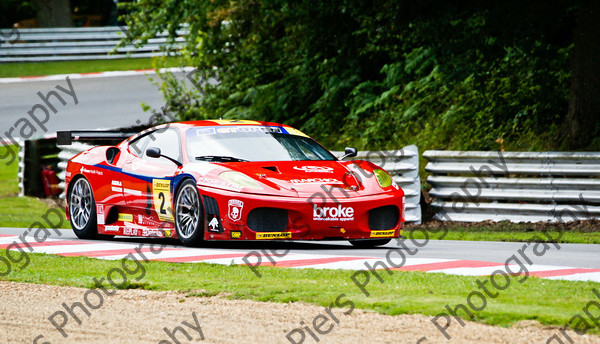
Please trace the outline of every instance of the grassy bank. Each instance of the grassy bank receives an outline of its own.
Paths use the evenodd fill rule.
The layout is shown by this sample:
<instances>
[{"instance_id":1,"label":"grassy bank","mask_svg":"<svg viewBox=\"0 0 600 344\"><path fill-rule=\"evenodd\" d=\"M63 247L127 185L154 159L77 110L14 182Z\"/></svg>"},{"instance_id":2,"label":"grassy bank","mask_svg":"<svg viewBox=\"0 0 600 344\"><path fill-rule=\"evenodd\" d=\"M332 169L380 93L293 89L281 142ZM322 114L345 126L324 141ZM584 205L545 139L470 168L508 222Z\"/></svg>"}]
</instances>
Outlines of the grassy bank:
<instances>
[{"instance_id":1,"label":"grassy bank","mask_svg":"<svg viewBox=\"0 0 600 344\"><path fill-rule=\"evenodd\" d=\"M130 58L126 59L102 60L66 61L34 62L10 63L4 63L0 64L0 77L15 77L38 76L58 74L87 73L111 71L137 70L154 68L154 58ZM164 67L175 67L181 65L180 60L176 58L166 58Z\"/></svg>"},{"instance_id":2,"label":"grassy bank","mask_svg":"<svg viewBox=\"0 0 600 344\"><path fill-rule=\"evenodd\" d=\"M171 290L184 292L194 296L222 295L228 298L275 302L306 302L327 307L343 293L343 300L350 300L358 308L391 315L404 314L415 314L436 315L444 311L446 304L453 308L459 304L465 304L470 291L479 291L477 280L483 280L489 277L468 277L431 273L395 271L390 276L382 270L383 284L372 276L366 289L370 294L368 298L351 279L353 270L286 269L271 267L259 267L262 278L257 278L248 267L207 264L171 263L151 261L135 267L133 262L128 263L129 280L122 288L139 288L151 290ZM535 320L546 325L562 326L588 302L594 297L591 289L600 287L600 283L551 280L530 277L519 283L520 277L511 277L509 286L504 290L498 290L499 295L495 298L487 298L487 307L475 313L475 321L502 326L509 326L521 320ZM13 272L0 279L19 282L36 283L94 288L93 277L106 278L108 271L114 268L123 270L122 262L101 260L84 257L65 257L41 254L30 254L30 264L20 271ZM114 283L121 284L123 279L119 277ZM104 282L107 288L113 287ZM598 327L592 330L598 333ZM357 280L364 281L362 276Z\"/></svg>"},{"instance_id":3,"label":"grassy bank","mask_svg":"<svg viewBox=\"0 0 600 344\"><path fill-rule=\"evenodd\" d=\"M18 197L19 190L17 173L19 164L15 161L9 164L10 160L5 159L0 159L0 227L12 227L29 228L34 222L39 221L46 212L50 206L54 207L58 207L59 212L64 215L64 209L53 202L49 200L44 200L33 197ZM5 156L7 147L0 146L0 156ZM71 228L65 218L60 228ZM12 149L17 153L18 147L12 146L7 149Z\"/></svg>"},{"instance_id":4,"label":"grassy bank","mask_svg":"<svg viewBox=\"0 0 600 344\"><path fill-rule=\"evenodd\" d=\"M501 222L469 223L444 223L435 221L420 225L407 225L403 235L421 239L427 237L431 239L481 241L497 241L526 242L530 240L534 234L538 234L539 241L566 243L600 244L600 220L590 220L588 221L573 222L562 224L538 223L512 223L508 221ZM542 234L542 230L546 231L546 235Z\"/></svg>"}]
</instances>

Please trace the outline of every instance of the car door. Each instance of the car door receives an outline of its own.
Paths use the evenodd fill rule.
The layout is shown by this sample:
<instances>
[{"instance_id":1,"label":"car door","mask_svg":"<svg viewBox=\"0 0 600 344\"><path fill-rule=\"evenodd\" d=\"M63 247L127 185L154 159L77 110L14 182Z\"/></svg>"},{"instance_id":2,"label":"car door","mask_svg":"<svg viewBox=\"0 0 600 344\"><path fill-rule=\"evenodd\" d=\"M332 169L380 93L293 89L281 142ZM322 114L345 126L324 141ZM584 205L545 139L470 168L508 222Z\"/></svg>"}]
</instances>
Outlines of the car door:
<instances>
[{"instance_id":1,"label":"car door","mask_svg":"<svg viewBox=\"0 0 600 344\"><path fill-rule=\"evenodd\" d=\"M129 149L132 154L130 160L123 166L123 189L124 197L128 207L136 210L139 214L143 213L161 221L174 222L171 208L173 187L173 178L178 170L178 166L173 162L163 157L155 158L147 156L146 150L151 147L159 148L162 155L168 156L178 161L182 160L181 139L178 129L169 128L159 130L149 133L135 141L131 142Z\"/></svg>"}]
</instances>

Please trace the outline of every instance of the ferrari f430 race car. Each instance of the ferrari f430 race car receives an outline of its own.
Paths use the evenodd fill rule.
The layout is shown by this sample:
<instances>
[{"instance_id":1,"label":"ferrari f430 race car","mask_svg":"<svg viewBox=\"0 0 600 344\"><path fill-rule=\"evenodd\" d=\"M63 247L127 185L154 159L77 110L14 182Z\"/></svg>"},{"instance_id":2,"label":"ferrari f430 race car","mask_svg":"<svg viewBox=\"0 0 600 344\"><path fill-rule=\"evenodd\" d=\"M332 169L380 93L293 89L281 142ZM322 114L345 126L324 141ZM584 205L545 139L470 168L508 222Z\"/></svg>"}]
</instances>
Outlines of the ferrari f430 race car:
<instances>
[{"instance_id":1,"label":"ferrari f430 race car","mask_svg":"<svg viewBox=\"0 0 600 344\"><path fill-rule=\"evenodd\" d=\"M317 142L298 130L288 126L275 123L233 120L209 120L164 124L145 130L126 139L116 146L96 146L75 156L68 162L66 174L67 216L77 237L88 239L104 235L178 238L184 245L196 245L206 240L348 240L356 246L369 247L385 244L401 234L404 221L404 194L387 172L370 162L360 160L346 161L342 159L356 156L356 148L347 148L344 156L339 159ZM84 132L58 132L58 140L64 144L87 136ZM99 131L93 138L115 137Z\"/></svg>"}]
</instances>

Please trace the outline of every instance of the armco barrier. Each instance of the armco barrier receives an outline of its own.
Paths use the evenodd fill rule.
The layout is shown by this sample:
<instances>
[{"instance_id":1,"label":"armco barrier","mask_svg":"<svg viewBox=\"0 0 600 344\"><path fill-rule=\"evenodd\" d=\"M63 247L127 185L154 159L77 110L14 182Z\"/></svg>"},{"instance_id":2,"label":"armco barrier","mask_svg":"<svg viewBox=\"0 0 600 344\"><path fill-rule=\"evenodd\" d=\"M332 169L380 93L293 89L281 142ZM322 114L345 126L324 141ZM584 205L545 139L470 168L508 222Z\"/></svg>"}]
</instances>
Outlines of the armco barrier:
<instances>
[{"instance_id":1,"label":"armco barrier","mask_svg":"<svg viewBox=\"0 0 600 344\"><path fill-rule=\"evenodd\" d=\"M79 153L93 147L93 146L77 142L75 142L70 145L66 146L59 146L60 150L58 154L59 161L57 165L59 171L57 175L59 180L59 188L63 191L60 196L61 198L65 198L65 177L67 165L68 161L74 156Z\"/></svg>"},{"instance_id":2,"label":"armco barrier","mask_svg":"<svg viewBox=\"0 0 600 344\"><path fill-rule=\"evenodd\" d=\"M544 221L559 222L600 218L600 158L600 153L576 152L515 152L445 151L434 150L424 152L424 157L429 161L425 169L434 175L427 177L427 182L432 185L429 195L435 199L432 204L437 213L435 217L440 220L447 220L467 222L491 221L532 222Z\"/></svg>"},{"instance_id":3,"label":"armco barrier","mask_svg":"<svg viewBox=\"0 0 600 344\"><path fill-rule=\"evenodd\" d=\"M15 40L0 45L0 62L26 62L72 60L107 59L130 57L148 57L162 55L161 48L168 40L166 33L160 34L155 38L149 40L147 44L139 47L131 44L113 51L120 40L125 36L125 32L119 27L61 28L44 28L18 29L18 35L13 35ZM179 36L175 40L177 44L184 42L184 30L177 31ZM3 28L3 32L13 30Z\"/></svg>"},{"instance_id":4,"label":"armco barrier","mask_svg":"<svg viewBox=\"0 0 600 344\"><path fill-rule=\"evenodd\" d=\"M419 175L419 154L417 146L411 145L398 150L392 151L359 151L357 157L351 159L359 159L368 161L382 167L392 175L394 181L402 188L405 193L406 209L406 222L420 224L422 219L420 202L421 196L421 185ZM338 157L344 154L342 152L331 152Z\"/></svg>"}]
</instances>

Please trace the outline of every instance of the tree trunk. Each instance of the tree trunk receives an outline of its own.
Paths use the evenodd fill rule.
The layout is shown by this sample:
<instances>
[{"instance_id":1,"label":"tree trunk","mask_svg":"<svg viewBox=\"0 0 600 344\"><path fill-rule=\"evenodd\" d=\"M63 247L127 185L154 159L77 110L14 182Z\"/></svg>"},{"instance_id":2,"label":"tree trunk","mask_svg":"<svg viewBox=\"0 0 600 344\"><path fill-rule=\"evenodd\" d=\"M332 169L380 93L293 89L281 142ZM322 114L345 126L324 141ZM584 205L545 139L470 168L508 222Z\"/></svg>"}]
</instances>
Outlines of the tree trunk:
<instances>
[{"instance_id":1,"label":"tree trunk","mask_svg":"<svg viewBox=\"0 0 600 344\"><path fill-rule=\"evenodd\" d=\"M598 133L600 114L600 1L592 0L590 1L581 1L578 11L577 26L575 30L574 45L572 56L572 71L568 113L562 127L563 146L569 150L586 149L592 142Z\"/></svg>"},{"instance_id":2,"label":"tree trunk","mask_svg":"<svg viewBox=\"0 0 600 344\"><path fill-rule=\"evenodd\" d=\"M70 27L73 25L71 15L70 0L34 0L37 13L37 27Z\"/></svg>"}]
</instances>

